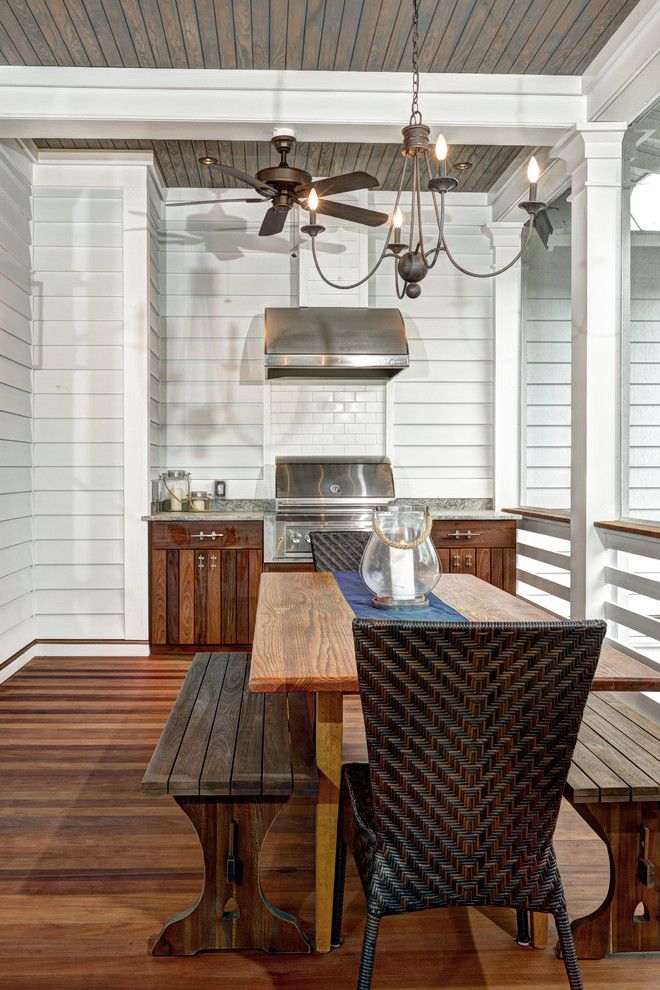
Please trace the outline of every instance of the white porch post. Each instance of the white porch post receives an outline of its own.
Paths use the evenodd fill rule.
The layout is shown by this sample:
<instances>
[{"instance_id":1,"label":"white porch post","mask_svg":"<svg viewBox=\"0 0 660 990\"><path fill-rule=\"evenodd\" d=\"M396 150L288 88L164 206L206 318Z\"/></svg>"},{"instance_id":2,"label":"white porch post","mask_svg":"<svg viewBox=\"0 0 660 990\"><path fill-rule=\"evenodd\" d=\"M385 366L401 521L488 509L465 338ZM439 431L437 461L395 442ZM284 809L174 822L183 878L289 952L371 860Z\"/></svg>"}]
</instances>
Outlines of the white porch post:
<instances>
[{"instance_id":1,"label":"white porch post","mask_svg":"<svg viewBox=\"0 0 660 990\"><path fill-rule=\"evenodd\" d=\"M595 520L616 518L619 502L618 440L619 428L619 387L622 141L626 126L620 123L580 125L556 145L553 154L563 159L572 178L572 229L571 244L572 318L571 461L571 617L602 618L605 597L604 570L607 555L594 527Z\"/></svg>"},{"instance_id":2,"label":"white porch post","mask_svg":"<svg viewBox=\"0 0 660 990\"><path fill-rule=\"evenodd\" d=\"M493 400L493 499L495 509L517 505L519 501L520 481L520 359L521 337L521 265L520 260L507 271L493 280L494 391ZM493 245L493 266L500 269L510 262L521 248L521 222L493 222L484 227Z\"/></svg>"}]
</instances>

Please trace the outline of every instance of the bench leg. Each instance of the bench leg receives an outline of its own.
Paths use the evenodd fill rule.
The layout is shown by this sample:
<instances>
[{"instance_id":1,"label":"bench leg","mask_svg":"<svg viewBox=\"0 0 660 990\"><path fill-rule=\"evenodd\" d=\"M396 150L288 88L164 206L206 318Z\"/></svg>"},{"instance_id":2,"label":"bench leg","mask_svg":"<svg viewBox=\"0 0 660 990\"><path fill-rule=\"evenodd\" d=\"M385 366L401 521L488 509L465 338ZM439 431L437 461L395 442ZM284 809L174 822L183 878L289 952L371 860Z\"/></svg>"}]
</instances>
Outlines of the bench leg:
<instances>
[{"instance_id":1,"label":"bench leg","mask_svg":"<svg viewBox=\"0 0 660 990\"><path fill-rule=\"evenodd\" d=\"M660 884L657 880L653 886L646 886L638 879L638 860L640 848L640 828L645 825L649 830L648 857L660 871L660 807L659 803L626 802L607 804L573 805L577 811L604 842L608 850L610 869L610 884L605 900L592 914L574 921L572 927L578 958L601 958L611 953L643 951L660 951Z\"/></svg>"},{"instance_id":2,"label":"bench leg","mask_svg":"<svg viewBox=\"0 0 660 990\"><path fill-rule=\"evenodd\" d=\"M149 950L154 955L192 955L203 950L256 949L279 953L310 952L311 946L296 918L275 908L264 894L259 881L259 864L262 845L271 825L288 799L234 800L201 797L175 799L192 823L198 836L204 856L204 888L196 903L187 910L169 919L160 934L150 941Z\"/></svg>"}]
</instances>

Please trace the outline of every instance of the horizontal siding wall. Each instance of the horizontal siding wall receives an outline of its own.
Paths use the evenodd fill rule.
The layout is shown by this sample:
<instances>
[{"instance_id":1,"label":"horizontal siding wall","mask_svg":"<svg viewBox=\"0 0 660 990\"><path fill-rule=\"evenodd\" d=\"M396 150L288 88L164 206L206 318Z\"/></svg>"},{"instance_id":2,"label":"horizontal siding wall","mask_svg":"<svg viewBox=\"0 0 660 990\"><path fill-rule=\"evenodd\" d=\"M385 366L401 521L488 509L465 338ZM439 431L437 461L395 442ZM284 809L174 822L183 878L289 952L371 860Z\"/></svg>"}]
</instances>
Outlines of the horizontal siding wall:
<instances>
[{"instance_id":1,"label":"horizontal siding wall","mask_svg":"<svg viewBox=\"0 0 660 990\"><path fill-rule=\"evenodd\" d=\"M660 233L645 233L633 231L631 235L630 288L629 375L629 422L628 426L629 462L628 516L660 521Z\"/></svg>"},{"instance_id":2,"label":"horizontal siding wall","mask_svg":"<svg viewBox=\"0 0 660 990\"><path fill-rule=\"evenodd\" d=\"M31 393L32 337L31 274L31 188L21 164L22 152L11 142L0 142L0 664L35 639L33 583L32 397Z\"/></svg>"},{"instance_id":3,"label":"horizontal siding wall","mask_svg":"<svg viewBox=\"0 0 660 990\"><path fill-rule=\"evenodd\" d=\"M149 343L150 351L149 360L150 380L149 435L151 476L156 479L162 466L161 364L161 358L163 346L163 298L161 294L161 281L160 258L162 221L161 217L162 205L160 193L150 175L148 181L149 235L149 273L150 277L149 296Z\"/></svg>"},{"instance_id":4,"label":"horizontal siding wall","mask_svg":"<svg viewBox=\"0 0 660 990\"><path fill-rule=\"evenodd\" d=\"M492 284L460 275L443 258L424 282L421 299L397 301L390 261L361 293L326 288L310 269L309 258L300 258L297 227L270 238L257 237L264 207L228 203L223 206L169 206L165 209L166 235L160 260L161 284L166 294L166 340L162 367L163 465L190 469L194 478L227 478L230 496L270 495L268 462L278 453L309 453L311 441L315 453L361 454L391 451L396 468L397 491L401 496L492 497ZM265 384L263 362L263 308L296 305L300 297L305 305L400 306L407 322L412 366L387 386L359 383L327 381L321 391L332 393L333 411L313 382ZM484 197L463 197L449 212L448 229L458 258L481 271L489 270L491 247L481 228L489 219ZM346 284L355 280L361 265L361 239L352 228L328 220L327 231L319 241L319 255L329 278ZM385 229L370 230L366 247L371 258L379 251ZM389 212L393 201L392 193L372 195L369 205ZM428 199L425 217L430 231L434 220ZM305 273L299 292L298 272L301 262ZM263 428L264 416L270 417L266 436Z\"/></svg>"},{"instance_id":5,"label":"horizontal siding wall","mask_svg":"<svg viewBox=\"0 0 660 990\"><path fill-rule=\"evenodd\" d=\"M162 365L162 410L166 450L161 452L163 466L188 469L194 479L220 478L228 481L228 496L246 497L267 495L268 482L264 477L264 309L268 306L288 307L297 304L297 279L288 225L281 234L264 238L257 236L265 207L233 203L223 206L166 207L166 229L160 260L161 286L166 298L166 335Z\"/></svg>"},{"instance_id":6,"label":"horizontal siding wall","mask_svg":"<svg viewBox=\"0 0 660 990\"><path fill-rule=\"evenodd\" d=\"M441 257L422 282L420 298L396 300L392 262L387 259L369 283L369 306L398 306L403 313L409 335L410 368L395 377L391 385L392 447L397 495L417 497L492 497L493 300L491 280L469 278L456 271L445 257ZM490 270L491 246L481 227L491 219L481 197L462 197L449 205L446 230L452 252L463 265L481 273ZM437 228L429 194L424 197L423 210L426 234L430 245ZM370 230L370 264L374 263L381 251L386 228ZM374 207L388 213L393 207L394 194L374 194ZM409 196L402 199L404 214L409 208Z\"/></svg>"},{"instance_id":7,"label":"horizontal siding wall","mask_svg":"<svg viewBox=\"0 0 660 990\"><path fill-rule=\"evenodd\" d=\"M123 324L122 195L117 189L36 186L34 190L34 449L36 561L35 577L38 638L48 639L112 639L124 636L123 525Z\"/></svg>"},{"instance_id":8,"label":"horizontal siding wall","mask_svg":"<svg viewBox=\"0 0 660 990\"><path fill-rule=\"evenodd\" d=\"M571 281L570 206L563 197L551 215L556 231L550 238L550 249L546 251L538 237L534 236L524 256L522 274L522 467L521 492L523 504L539 507L570 509L571 407Z\"/></svg>"}]
</instances>

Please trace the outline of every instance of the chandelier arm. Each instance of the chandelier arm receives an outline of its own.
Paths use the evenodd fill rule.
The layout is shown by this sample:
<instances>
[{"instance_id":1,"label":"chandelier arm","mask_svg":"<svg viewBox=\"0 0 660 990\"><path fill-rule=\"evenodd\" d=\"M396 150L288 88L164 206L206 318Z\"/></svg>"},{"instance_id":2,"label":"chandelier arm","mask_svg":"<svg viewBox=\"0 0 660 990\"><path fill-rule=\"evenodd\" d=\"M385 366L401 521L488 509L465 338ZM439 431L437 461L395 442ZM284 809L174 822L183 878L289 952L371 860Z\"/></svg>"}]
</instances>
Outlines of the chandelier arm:
<instances>
[{"instance_id":1,"label":"chandelier arm","mask_svg":"<svg viewBox=\"0 0 660 990\"><path fill-rule=\"evenodd\" d=\"M328 279L324 274L320 266L316 251L316 237L311 238L312 255L316 269L319 275L324 282L331 287L341 289L353 289L360 286L375 274L386 257L392 231L394 216L399 204L406 172L407 168L407 159L405 159L402 171L396 198L395 206L389 221L385 242L380 255L378 259L370 271L360 280L354 283L347 285L335 283ZM396 255L389 255L392 257L396 260Z\"/></svg>"},{"instance_id":2,"label":"chandelier arm","mask_svg":"<svg viewBox=\"0 0 660 990\"><path fill-rule=\"evenodd\" d=\"M316 252L316 238L312 236L311 243L313 260L317 271L322 280L331 287L339 289L353 289L358 287L363 284L376 273L383 261L387 256L387 248L389 244L389 229L385 245L378 259L372 268L363 278L356 282L351 284L339 284L333 282L327 278L321 269ZM394 255L389 256L394 258Z\"/></svg>"},{"instance_id":3,"label":"chandelier arm","mask_svg":"<svg viewBox=\"0 0 660 990\"><path fill-rule=\"evenodd\" d=\"M452 265L463 274L473 277L484 278L488 278L495 277L507 271L520 260L528 244L533 227L534 218L530 217L529 221L524 225L525 233L520 251L510 262L501 268L487 273L479 273L471 271L465 268L458 263L451 253L447 244L446 238L442 235L442 247Z\"/></svg>"},{"instance_id":4,"label":"chandelier arm","mask_svg":"<svg viewBox=\"0 0 660 990\"><path fill-rule=\"evenodd\" d=\"M431 270L435 266L442 248L442 240L444 235L445 213L445 193L441 191L440 196L441 204L439 210L435 190L431 188L431 192L438 230L438 240L435 246L427 254L424 252L422 240L420 239L422 250L421 254L422 260L427 270ZM433 178L428 154L425 157L429 181ZM428 260L433 254L433 261Z\"/></svg>"},{"instance_id":5,"label":"chandelier arm","mask_svg":"<svg viewBox=\"0 0 660 990\"><path fill-rule=\"evenodd\" d=\"M418 246L421 252L422 259L426 267L425 251L422 219L421 198L420 184L419 161L417 155L415 155L414 162L413 195L416 199L417 203L417 211L419 235L419 241Z\"/></svg>"},{"instance_id":6,"label":"chandelier arm","mask_svg":"<svg viewBox=\"0 0 660 990\"><path fill-rule=\"evenodd\" d=\"M395 288L396 294L398 299L402 301L405 296L406 292L406 285L404 282L403 289L399 292L399 278L398 267L399 266L395 265Z\"/></svg>"}]
</instances>

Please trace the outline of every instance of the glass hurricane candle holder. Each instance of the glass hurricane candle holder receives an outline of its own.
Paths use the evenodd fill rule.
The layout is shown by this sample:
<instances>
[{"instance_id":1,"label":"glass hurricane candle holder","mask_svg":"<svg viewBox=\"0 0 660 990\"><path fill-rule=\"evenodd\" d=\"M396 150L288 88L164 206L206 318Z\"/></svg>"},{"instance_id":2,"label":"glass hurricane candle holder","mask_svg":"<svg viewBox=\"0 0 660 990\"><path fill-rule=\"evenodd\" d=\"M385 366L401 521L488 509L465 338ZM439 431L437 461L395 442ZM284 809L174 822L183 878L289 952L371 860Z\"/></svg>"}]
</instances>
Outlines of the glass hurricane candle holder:
<instances>
[{"instance_id":1,"label":"glass hurricane candle holder","mask_svg":"<svg viewBox=\"0 0 660 990\"><path fill-rule=\"evenodd\" d=\"M422 609L428 606L428 594L439 580L441 569L436 550L431 539L432 520L428 509L414 506L393 506L385 510L373 512L373 532L365 550L361 563L361 575L365 583L374 594L373 605L385 609L410 610Z\"/></svg>"}]
</instances>

